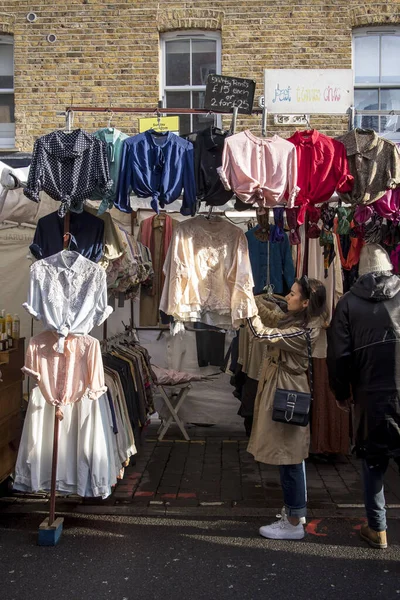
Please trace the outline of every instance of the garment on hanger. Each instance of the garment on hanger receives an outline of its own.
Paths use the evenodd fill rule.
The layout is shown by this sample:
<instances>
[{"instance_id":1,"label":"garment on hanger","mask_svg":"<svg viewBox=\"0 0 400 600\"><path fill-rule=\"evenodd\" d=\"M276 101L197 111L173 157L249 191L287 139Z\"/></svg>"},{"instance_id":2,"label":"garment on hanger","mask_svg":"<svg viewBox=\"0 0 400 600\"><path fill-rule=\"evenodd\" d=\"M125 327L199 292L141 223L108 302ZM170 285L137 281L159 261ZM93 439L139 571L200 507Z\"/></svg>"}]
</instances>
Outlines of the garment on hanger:
<instances>
[{"instance_id":1,"label":"garment on hanger","mask_svg":"<svg viewBox=\"0 0 400 600\"><path fill-rule=\"evenodd\" d=\"M286 194L288 207L292 207L299 191L297 184L297 162L296 151L292 143L276 135L271 138L259 138L254 135L248 130L226 138L223 151L222 166L217 170L226 190L232 190L241 202L247 204L255 204L260 207L272 207L283 202Z\"/></svg>"},{"instance_id":2,"label":"garment on hanger","mask_svg":"<svg viewBox=\"0 0 400 600\"><path fill-rule=\"evenodd\" d=\"M297 183L300 189L295 202L300 208L298 219L300 225L304 222L307 207L328 201L336 190L342 192L350 192L353 185L353 178L350 173L346 155L346 149L342 143L315 130L301 132L297 131L287 140L296 146L298 172Z\"/></svg>"},{"instance_id":3,"label":"garment on hanger","mask_svg":"<svg viewBox=\"0 0 400 600\"><path fill-rule=\"evenodd\" d=\"M119 386L120 393L125 397L126 405L125 417L127 416L133 430L135 442L140 444L141 432L147 421L149 415L154 414L154 402L152 388L154 379L150 364L150 358L145 348L136 343L134 344L119 344L103 354L103 360L107 373L113 377L115 385Z\"/></svg>"},{"instance_id":4,"label":"garment on hanger","mask_svg":"<svg viewBox=\"0 0 400 600\"><path fill-rule=\"evenodd\" d=\"M273 286L274 293L281 294L289 290L293 284L295 276L295 271L290 248L289 239L285 232L283 241L278 243L272 243L268 241L261 241L256 234L261 228L259 225L245 233L247 239L250 259L254 283L254 294L260 294L268 283ZM272 232L278 226L274 225L271 228ZM268 281L268 272L269 274L269 282Z\"/></svg>"},{"instance_id":5,"label":"garment on hanger","mask_svg":"<svg viewBox=\"0 0 400 600\"><path fill-rule=\"evenodd\" d=\"M289 241L292 246L300 244L301 242L299 231L298 216L299 208L294 208L288 209L287 207L286 211L286 217L289 230Z\"/></svg>"},{"instance_id":6,"label":"garment on hanger","mask_svg":"<svg viewBox=\"0 0 400 600\"><path fill-rule=\"evenodd\" d=\"M312 406L311 423L311 443L312 451L316 453L331 453L345 454L349 453L350 433L349 429L350 425L349 414L344 412L337 407L335 398L329 387L328 374L326 363L327 349L326 329L321 329L320 335L316 343L313 354L314 394ZM308 239L308 247L307 274L309 278L315 278L324 283L327 295L328 323L330 323L334 309L343 292L343 282L336 235L334 237L334 245L335 257L328 268L327 276L325 279L325 264L323 251L317 239Z\"/></svg>"},{"instance_id":7,"label":"garment on hanger","mask_svg":"<svg viewBox=\"0 0 400 600\"><path fill-rule=\"evenodd\" d=\"M107 158L107 148L105 143L80 129L71 132L55 131L40 138L35 142L27 183L24 193L27 197L36 202L40 201L39 193L42 189L55 200L60 201L59 216L63 217L69 211L81 213L86 199L90 197L93 192L97 187L104 196L112 187Z\"/></svg>"},{"instance_id":8,"label":"garment on hanger","mask_svg":"<svg viewBox=\"0 0 400 600\"><path fill-rule=\"evenodd\" d=\"M104 374L99 341L89 335L83 336L69 335L65 341L64 355L57 352L57 334L53 331L44 331L31 338L27 349L23 371L34 379L38 385L46 401L55 406L61 406L77 402L86 397L92 400L98 399L107 389L104 384Z\"/></svg>"},{"instance_id":9,"label":"garment on hanger","mask_svg":"<svg viewBox=\"0 0 400 600\"><path fill-rule=\"evenodd\" d=\"M103 255L100 261L101 266L107 268L110 263L111 262L121 257L125 252L120 235L119 235L117 226L114 222L110 213L108 212L98 215L97 209L91 205L85 203L84 210L85 213L89 213L102 221L104 225Z\"/></svg>"},{"instance_id":10,"label":"garment on hanger","mask_svg":"<svg viewBox=\"0 0 400 600\"><path fill-rule=\"evenodd\" d=\"M160 304L160 309L180 323L190 321L194 322L198 321L223 328L239 327L248 316L253 316L257 312L252 291L254 285L245 235L238 227L218 216L209 219L200 216L180 223L175 229L164 266L165 281ZM173 332L183 328L178 325Z\"/></svg>"},{"instance_id":11,"label":"garment on hanger","mask_svg":"<svg viewBox=\"0 0 400 600\"><path fill-rule=\"evenodd\" d=\"M167 205L178 199L183 191L181 214L187 216L195 214L197 208L194 169L194 152L192 143L169 132L161 133L150 130L129 138L123 142L121 165L118 196L115 204L121 211L131 213L130 194L132 192L141 198L151 198L150 206L157 213Z\"/></svg>"},{"instance_id":12,"label":"garment on hanger","mask_svg":"<svg viewBox=\"0 0 400 600\"><path fill-rule=\"evenodd\" d=\"M64 349L64 341L69 333L80 335L87 335L95 325L99 325L105 321L112 312L112 308L107 305L107 297L106 274L103 269L76 252L64 250L56 254L36 262L30 267L30 283L27 302L23 306L34 318L41 321L46 329L55 330L59 336L58 351L62 353Z\"/></svg>"},{"instance_id":13,"label":"garment on hanger","mask_svg":"<svg viewBox=\"0 0 400 600\"><path fill-rule=\"evenodd\" d=\"M205 202L209 206L221 206L225 204L232 198L233 192L225 189L216 169L222 165L222 156L225 140L229 134L229 131L224 131L214 126L210 126L203 130L189 134L183 137L193 143L194 149L195 178L196 182L196 194L198 199Z\"/></svg>"},{"instance_id":14,"label":"garment on hanger","mask_svg":"<svg viewBox=\"0 0 400 600\"><path fill-rule=\"evenodd\" d=\"M84 211L82 214L78 215L74 213L70 214L69 233L70 235L69 248L76 251L81 254L86 258L94 262L99 262L103 255L104 222L100 219ZM64 223L64 219L59 217L58 212L54 212L39 219L32 243L29 248L33 256L37 259L46 258L63 250Z\"/></svg>"},{"instance_id":15,"label":"garment on hanger","mask_svg":"<svg viewBox=\"0 0 400 600\"><path fill-rule=\"evenodd\" d=\"M393 189L400 184L400 154L396 144L378 136L373 130L355 129L336 139L344 144L347 154L350 171L354 178L354 186L352 190L338 190L338 195L343 201L353 204L371 204L383 196L388 189Z\"/></svg>"},{"instance_id":16,"label":"garment on hanger","mask_svg":"<svg viewBox=\"0 0 400 600\"><path fill-rule=\"evenodd\" d=\"M112 185L105 195L98 187L91 196L91 200L102 200L98 210L98 214L101 215L108 209L112 208L117 197L118 184L122 155L122 151L123 143L129 136L115 128L106 127L95 132L93 136L106 144L107 152L107 159Z\"/></svg>"},{"instance_id":17,"label":"garment on hanger","mask_svg":"<svg viewBox=\"0 0 400 600\"><path fill-rule=\"evenodd\" d=\"M337 228L336 233L340 235L349 235L351 228L351 224L353 216L353 210L349 208L338 206L336 211L337 213Z\"/></svg>"},{"instance_id":18,"label":"garment on hanger","mask_svg":"<svg viewBox=\"0 0 400 600\"><path fill-rule=\"evenodd\" d=\"M122 227L118 225L117 229L121 240L121 244L124 249L124 253L121 257L110 263L107 269L107 288L111 292L110 303L113 298L119 298L118 306L122 308L126 299L133 299L137 297L141 285L152 279L154 273L149 249L139 242L136 241L133 236Z\"/></svg>"},{"instance_id":19,"label":"garment on hanger","mask_svg":"<svg viewBox=\"0 0 400 600\"><path fill-rule=\"evenodd\" d=\"M160 300L164 284L165 277L163 271L164 262L170 245L173 231L177 224L177 221L172 219L169 215L164 213L148 218L141 222L138 234L138 240L150 249L154 273L154 277L148 281L148 285L143 285L141 289L140 306L140 326L157 326L160 320L159 313Z\"/></svg>"},{"instance_id":20,"label":"garment on hanger","mask_svg":"<svg viewBox=\"0 0 400 600\"><path fill-rule=\"evenodd\" d=\"M107 395L110 408L113 407L114 419L112 414L113 428L115 435L117 454L120 464L124 464L129 458L137 452L133 431L130 423L126 400L118 373L105 367L105 380L108 390Z\"/></svg>"}]
</instances>

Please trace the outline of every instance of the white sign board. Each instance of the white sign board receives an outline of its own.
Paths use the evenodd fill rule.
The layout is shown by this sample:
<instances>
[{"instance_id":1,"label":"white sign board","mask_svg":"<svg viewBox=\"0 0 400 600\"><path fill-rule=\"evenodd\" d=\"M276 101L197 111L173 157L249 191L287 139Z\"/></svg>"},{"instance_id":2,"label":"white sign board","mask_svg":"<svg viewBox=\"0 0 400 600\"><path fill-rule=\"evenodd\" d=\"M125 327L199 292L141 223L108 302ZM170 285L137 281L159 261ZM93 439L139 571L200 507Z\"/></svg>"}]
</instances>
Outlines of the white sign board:
<instances>
[{"instance_id":1,"label":"white sign board","mask_svg":"<svg viewBox=\"0 0 400 600\"><path fill-rule=\"evenodd\" d=\"M264 88L265 104L267 111L277 114L287 113L294 114L344 114L354 102L354 94L353 71L349 69L264 69Z\"/></svg>"}]
</instances>

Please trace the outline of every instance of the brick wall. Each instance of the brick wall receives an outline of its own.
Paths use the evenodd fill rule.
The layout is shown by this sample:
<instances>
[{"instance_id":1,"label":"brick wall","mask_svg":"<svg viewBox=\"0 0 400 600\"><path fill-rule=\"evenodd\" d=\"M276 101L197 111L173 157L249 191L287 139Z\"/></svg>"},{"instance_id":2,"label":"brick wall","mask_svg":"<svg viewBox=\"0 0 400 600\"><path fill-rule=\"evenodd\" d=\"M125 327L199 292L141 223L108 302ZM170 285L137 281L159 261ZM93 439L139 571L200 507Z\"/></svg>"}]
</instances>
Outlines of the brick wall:
<instances>
[{"instance_id":1,"label":"brick wall","mask_svg":"<svg viewBox=\"0 0 400 600\"><path fill-rule=\"evenodd\" d=\"M351 68L351 33L354 26L400 23L400 0L383 3L366 0L361 3L350 0L304 0L286 1L199 0L182 2L146 0L110 2L106 4L97 0L70 0L66 2L47 0L30 1L0 0L0 32L15 35L15 55L16 145L21 150L30 150L35 138L63 126L63 117L55 115L69 104L109 106L110 100L114 106L156 106L159 96L159 32L193 28L222 31L222 70L223 74L254 78L257 82L256 97L262 94L263 68ZM348 125L345 117L314 116L311 125L331 135L344 131ZM90 131L106 124L106 116L93 114L76 114L74 124ZM137 115L117 115L114 123L129 134L136 131ZM260 117L240 117L237 128L249 127L255 134L260 134ZM27 23L26 16L32 10L39 16L35 23ZM56 44L47 42L47 34L57 35ZM268 127L285 136L289 131L276 129L270 121Z\"/></svg>"}]
</instances>

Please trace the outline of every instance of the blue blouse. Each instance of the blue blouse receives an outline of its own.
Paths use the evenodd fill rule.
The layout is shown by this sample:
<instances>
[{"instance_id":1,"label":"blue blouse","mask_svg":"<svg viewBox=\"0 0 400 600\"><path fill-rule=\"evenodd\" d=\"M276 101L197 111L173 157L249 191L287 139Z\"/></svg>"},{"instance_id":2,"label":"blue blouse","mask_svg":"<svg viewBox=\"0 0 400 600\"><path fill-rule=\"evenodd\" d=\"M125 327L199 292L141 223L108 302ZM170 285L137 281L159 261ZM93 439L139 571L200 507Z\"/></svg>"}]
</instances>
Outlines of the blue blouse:
<instances>
[{"instance_id":1,"label":"blue blouse","mask_svg":"<svg viewBox=\"0 0 400 600\"><path fill-rule=\"evenodd\" d=\"M155 212L176 200L181 194L184 188L181 214L187 216L196 214L196 193L194 169L194 155L193 144L170 132L160 133L150 130L129 138L123 142L119 187L115 206L122 211L129 213L133 211L130 205L130 193L133 192L137 196L143 198L151 197L151 206Z\"/></svg>"},{"instance_id":2,"label":"blue blouse","mask_svg":"<svg viewBox=\"0 0 400 600\"><path fill-rule=\"evenodd\" d=\"M254 294L258 294L262 292L267 283L268 261L268 244L269 246L269 256L270 282L273 286L274 293L281 294L284 292L284 281L289 290L294 283L295 271L288 237L285 233L283 242L271 243L260 241L253 233L260 227L259 225L245 233L248 242L249 252L254 281ZM273 225L270 230L277 226Z\"/></svg>"}]
</instances>

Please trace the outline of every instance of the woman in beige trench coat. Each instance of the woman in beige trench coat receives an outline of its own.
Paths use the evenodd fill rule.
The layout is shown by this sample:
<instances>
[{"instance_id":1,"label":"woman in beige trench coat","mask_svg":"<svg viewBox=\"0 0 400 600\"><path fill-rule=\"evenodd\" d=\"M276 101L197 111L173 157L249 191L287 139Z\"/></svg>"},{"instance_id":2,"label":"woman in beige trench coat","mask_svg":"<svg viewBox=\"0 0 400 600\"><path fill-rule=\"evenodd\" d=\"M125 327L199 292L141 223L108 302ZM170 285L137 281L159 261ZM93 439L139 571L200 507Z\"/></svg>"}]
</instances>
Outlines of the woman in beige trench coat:
<instances>
[{"instance_id":1,"label":"woman in beige trench coat","mask_svg":"<svg viewBox=\"0 0 400 600\"><path fill-rule=\"evenodd\" d=\"M308 457L310 437L309 426L303 427L272 421L273 400L277 388L302 392L310 392L307 374L308 366L308 357L306 329L309 331L312 348L315 344L326 316L326 291L324 285L317 280L302 277L294 283L290 292L286 298L288 306L287 314L264 310L262 315L264 323L268 322L272 327L265 327L258 315L250 319L248 325L253 335L266 345L260 370L259 383L255 404L254 419L248 450L260 462L279 466L285 506L280 521L260 528L260 535L273 539L302 539L304 535L303 523L305 522L307 498L304 459Z\"/></svg>"}]
</instances>

